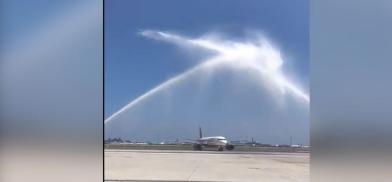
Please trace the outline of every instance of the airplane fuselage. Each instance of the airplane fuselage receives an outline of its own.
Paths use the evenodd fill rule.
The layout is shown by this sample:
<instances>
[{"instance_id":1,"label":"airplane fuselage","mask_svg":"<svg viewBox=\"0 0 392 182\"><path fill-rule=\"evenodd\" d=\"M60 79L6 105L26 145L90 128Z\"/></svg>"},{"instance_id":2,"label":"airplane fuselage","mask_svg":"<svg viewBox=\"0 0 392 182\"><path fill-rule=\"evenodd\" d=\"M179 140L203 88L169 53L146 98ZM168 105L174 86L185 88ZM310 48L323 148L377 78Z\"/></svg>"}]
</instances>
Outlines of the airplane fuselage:
<instances>
[{"instance_id":1,"label":"airplane fuselage","mask_svg":"<svg viewBox=\"0 0 392 182\"><path fill-rule=\"evenodd\" d=\"M231 143L230 145L228 141L225 137L221 136L203 137L201 127L199 127L199 136L200 138L196 140L196 142L193 146L194 150L202 150L204 146L205 147L217 147L219 151L223 151L224 147L225 148L228 150L233 150L234 148L234 147Z\"/></svg>"},{"instance_id":2,"label":"airplane fuselage","mask_svg":"<svg viewBox=\"0 0 392 182\"><path fill-rule=\"evenodd\" d=\"M227 139L225 137L221 136L215 136L213 137L203 137L197 140L198 143L202 145L207 147L226 146L228 143Z\"/></svg>"}]
</instances>

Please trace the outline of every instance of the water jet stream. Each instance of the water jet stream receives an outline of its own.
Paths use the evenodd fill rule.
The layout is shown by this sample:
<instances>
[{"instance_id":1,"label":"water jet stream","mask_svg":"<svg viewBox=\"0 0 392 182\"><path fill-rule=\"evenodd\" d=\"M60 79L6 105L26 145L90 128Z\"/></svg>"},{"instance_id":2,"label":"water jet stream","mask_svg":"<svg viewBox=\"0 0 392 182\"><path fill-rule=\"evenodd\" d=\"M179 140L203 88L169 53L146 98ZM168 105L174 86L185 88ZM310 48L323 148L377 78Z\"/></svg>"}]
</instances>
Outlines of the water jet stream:
<instances>
[{"instance_id":1,"label":"water jet stream","mask_svg":"<svg viewBox=\"0 0 392 182\"><path fill-rule=\"evenodd\" d=\"M280 69L283 62L280 56L280 52L271 46L267 40L260 40L259 44L228 41L216 40L205 38L192 39L177 35L159 31L146 30L139 33L145 37L168 42L173 43L181 47L190 47L201 48L216 52L216 55L211 58L168 80L162 83L135 99L105 120L105 124L111 121L120 114L130 108L131 108L147 98L152 96L161 91L167 89L180 82L185 80L190 76L200 71L207 70L223 64L233 66L244 67L256 70L271 81L275 85L269 85L277 87L282 91L287 91L304 101L307 105L309 102L309 96L302 91L293 83L284 76Z\"/></svg>"}]
</instances>

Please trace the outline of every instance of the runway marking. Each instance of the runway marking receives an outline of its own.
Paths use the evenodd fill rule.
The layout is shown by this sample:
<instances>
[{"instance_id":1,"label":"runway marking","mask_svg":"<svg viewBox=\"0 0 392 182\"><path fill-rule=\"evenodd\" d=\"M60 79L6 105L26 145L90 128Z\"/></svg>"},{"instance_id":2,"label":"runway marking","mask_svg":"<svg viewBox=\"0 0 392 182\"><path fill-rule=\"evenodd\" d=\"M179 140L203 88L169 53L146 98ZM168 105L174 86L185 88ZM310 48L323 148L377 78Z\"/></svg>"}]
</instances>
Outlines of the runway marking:
<instances>
[{"instance_id":1,"label":"runway marking","mask_svg":"<svg viewBox=\"0 0 392 182\"><path fill-rule=\"evenodd\" d=\"M222 151L224 152L220 151L175 151L155 150L157 151L151 150L105 150L105 153L119 153L123 152L134 153L164 153L168 154L173 153L181 153L200 154L239 154L264 155L283 156L305 156L309 154L309 152L256 152L248 151L250 152L242 151L230 151L232 152L226 151L228 152Z\"/></svg>"}]
</instances>

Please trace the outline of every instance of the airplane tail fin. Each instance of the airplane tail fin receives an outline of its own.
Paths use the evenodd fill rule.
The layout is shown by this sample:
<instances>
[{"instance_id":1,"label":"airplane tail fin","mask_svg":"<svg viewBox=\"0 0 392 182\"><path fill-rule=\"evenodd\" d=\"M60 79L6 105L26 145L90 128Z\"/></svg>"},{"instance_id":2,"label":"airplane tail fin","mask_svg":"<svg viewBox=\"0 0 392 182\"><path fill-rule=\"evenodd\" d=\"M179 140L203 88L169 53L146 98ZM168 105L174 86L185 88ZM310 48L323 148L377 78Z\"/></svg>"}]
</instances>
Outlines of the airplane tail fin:
<instances>
[{"instance_id":1,"label":"airplane tail fin","mask_svg":"<svg viewBox=\"0 0 392 182\"><path fill-rule=\"evenodd\" d=\"M203 136L201 127L199 127L199 138L202 138Z\"/></svg>"}]
</instances>

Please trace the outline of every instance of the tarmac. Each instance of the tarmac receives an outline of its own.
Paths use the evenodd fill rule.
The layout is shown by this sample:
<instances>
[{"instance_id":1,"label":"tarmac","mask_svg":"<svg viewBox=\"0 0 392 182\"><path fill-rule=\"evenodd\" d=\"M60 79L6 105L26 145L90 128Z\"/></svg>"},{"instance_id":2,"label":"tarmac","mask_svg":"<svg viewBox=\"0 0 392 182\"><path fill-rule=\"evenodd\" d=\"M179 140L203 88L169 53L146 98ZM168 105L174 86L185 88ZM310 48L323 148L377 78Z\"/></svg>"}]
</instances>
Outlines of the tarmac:
<instances>
[{"instance_id":1,"label":"tarmac","mask_svg":"<svg viewBox=\"0 0 392 182\"><path fill-rule=\"evenodd\" d=\"M213 151L185 151L163 150L105 150L105 181L163 181L206 181L210 182L214 181L226 182L231 181L246 182L251 181L280 182L296 181L301 182L310 181L309 170L309 153L289 153L265 152Z\"/></svg>"}]
</instances>

